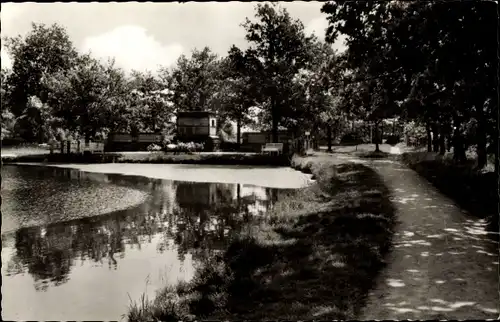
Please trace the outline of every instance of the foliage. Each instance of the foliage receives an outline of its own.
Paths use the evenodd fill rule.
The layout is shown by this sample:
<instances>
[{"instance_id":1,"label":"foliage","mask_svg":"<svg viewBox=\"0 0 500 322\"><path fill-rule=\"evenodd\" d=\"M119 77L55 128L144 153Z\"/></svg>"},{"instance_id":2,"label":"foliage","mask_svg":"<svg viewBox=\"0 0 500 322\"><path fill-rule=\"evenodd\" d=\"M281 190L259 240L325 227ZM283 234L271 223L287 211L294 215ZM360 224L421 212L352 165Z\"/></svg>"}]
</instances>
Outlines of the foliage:
<instances>
[{"instance_id":1,"label":"foliage","mask_svg":"<svg viewBox=\"0 0 500 322\"><path fill-rule=\"evenodd\" d=\"M294 103L294 88L292 80L299 70L308 66L311 59L309 48L312 38L305 35L303 25L300 21L292 19L286 9L280 8L275 4L257 4L254 23L248 17L243 25L246 32L246 38L250 46L247 50L247 54L253 74L252 81L257 82L257 97L263 112L261 122L270 121L272 130L273 140L277 141L278 128L286 114L287 109Z\"/></svg>"},{"instance_id":2,"label":"foliage","mask_svg":"<svg viewBox=\"0 0 500 322\"><path fill-rule=\"evenodd\" d=\"M167 152L188 152L190 153L195 152L199 152L204 151L205 146L204 143L200 143L190 142L186 143L182 142L177 142L176 144L170 143L168 143L163 146L163 150Z\"/></svg>"},{"instance_id":3,"label":"foliage","mask_svg":"<svg viewBox=\"0 0 500 322\"><path fill-rule=\"evenodd\" d=\"M156 132L166 130L171 126L174 113L174 105L172 101L173 93L169 88L169 82L154 76L150 73L145 73L134 71L129 82L131 90L130 94L131 98L131 103L128 107L127 113L129 117L127 127L130 130L134 130L142 132ZM164 71L163 77L168 79L168 73Z\"/></svg>"},{"instance_id":4,"label":"foliage","mask_svg":"<svg viewBox=\"0 0 500 322\"><path fill-rule=\"evenodd\" d=\"M200 50L195 49L189 59L183 54L177 61L177 65L173 70L171 76L171 88L173 92L172 100L178 110L185 111L202 111L217 110L218 102L217 96L218 88L218 56L212 52L208 46ZM161 72L166 73L166 69Z\"/></svg>"},{"instance_id":5,"label":"foliage","mask_svg":"<svg viewBox=\"0 0 500 322\"><path fill-rule=\"evenodd\" d=\"M153 143L154 144L150 144L147 148L147 151L154 152L161 151L162 149L162 147L158 145Z\"/></svg>"},{"instance_id":6,"label":"foliage","mask_svg":"<svg viewBox=\"0 0 500 322\"><path fill-rule=\"evenodd\" d=\"M220 105L219 118L227 118L236 122L236 141L241 142L241 127L252 124L255 116L252 112L252 107L256 105L258 100L257 94L257 84L253 79L253 72L251 64L251 58L249 53L244 53L237 47L233 45L230 49L227 57L221 61L220 67L221 71L220 75L221 79L218 95ZM226 133L231 134L225 129L221 129ZM219 124L225 123L223 119Z\"/></svg>"},{"instance_id":7,"label":"foliage","mask_svg":"<svg viewBox=\"0 0 500 322\"><path fill-rule=\"evenodd\" d=\"M450 134L452 125L459 129L453 135L458 137L465 135L461 130L463 124L472 118L476 119L479 131L474 134L473 140L477 146L480 168L486 163L485 148L487 140L496 141L496 124L495 119L498 109L495 65L497 58L497 15L494 2L483 2L461 1L457 2L429 1L424 3L419 1L367 1L363 2L349 1L337 1L325 4L322 9L328 20L327 40L333 41L341 34L345 35L348 49L345 58L345 68L353 73L351 83L365 83L367 87L376 89L363 106L369 106L369 110L381 110L374 114L383 117L396 113L408 119L425 122L438 133L441 142ZM464 150L457 146L456 153Z\"/></svg>"},{"instance_id":8,"label":"foliage","mask_svg":"<svg viewBox=\"0 0 500 322\"><path fill-rule=\"evenodd\" d=\"M49 90L48 102L54 107L55 114L63 119L66 128L88 139L95 137L98 132L114 131L120 128L120 118L126 109L128 88L127 88L123 71L114 67L113 60L104 65L87 55L81 55L72 69L64 72L59 72L47 79L46 83Z\"/></svg>"},{"instance_id":9,"label":"foliage","mask_svg":"<svg viewBox=\"0 0 500 322\"><path fill-rule=\"evenodd\" d=\"M65 29L57 24L49 26L42 24L33 23L31 31L24 37L4 37L5 45L13 60L12 70L6 77L2 76L2 81L9 90L2 93L8 97L2 97L2 108L4 100L9 104L5 107L14 115L16 126L16 132L24 138L30 141L41 141L50 135L44 131L51 126L53 113L50 111L51 107L46 105L47 95L48 95L44 80L56 73L70 69L73 65L77 57L77 53ZM31 104L32 97L37 97L41 104Z\"/></svg>"},{"instance_id":10,"label":"foliage","mask_svg":"<svg viewBox=\"0 0 500 322\"><path fill-rule=\"evenodd\" d=\"M416 142L421 142L425 140L427 136L425 127L413 121L406 123L403 130L403 134L405 138L405 141L410 143L413 142L418 143Z\"/></svg>"}]
</instances>

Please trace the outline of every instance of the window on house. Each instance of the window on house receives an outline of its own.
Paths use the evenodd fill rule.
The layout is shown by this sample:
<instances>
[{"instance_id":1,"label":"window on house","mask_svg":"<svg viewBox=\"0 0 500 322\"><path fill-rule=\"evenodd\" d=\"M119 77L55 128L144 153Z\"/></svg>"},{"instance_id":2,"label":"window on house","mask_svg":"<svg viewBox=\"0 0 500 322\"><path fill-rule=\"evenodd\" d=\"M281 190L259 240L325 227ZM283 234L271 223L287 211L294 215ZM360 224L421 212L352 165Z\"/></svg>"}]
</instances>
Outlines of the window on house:
<instances>
[{"instance_id":1,"label":"window on house","mask_svg":"<svg viewBox=\"0 0 500 322\"><path fill-rule=\"evenodd\" d=\"M215 120L210 121L212 122L212 125L210 126L215 127Z\"/></svg>"}]
</instances>

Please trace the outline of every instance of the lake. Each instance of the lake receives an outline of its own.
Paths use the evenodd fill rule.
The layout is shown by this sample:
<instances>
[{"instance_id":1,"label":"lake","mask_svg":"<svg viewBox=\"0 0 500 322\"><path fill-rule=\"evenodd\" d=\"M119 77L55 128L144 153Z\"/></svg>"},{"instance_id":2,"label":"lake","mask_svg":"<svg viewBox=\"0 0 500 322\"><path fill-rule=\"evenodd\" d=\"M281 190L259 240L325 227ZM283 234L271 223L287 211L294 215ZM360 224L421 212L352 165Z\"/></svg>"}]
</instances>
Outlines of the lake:
<instances>
[{"instance_id":1,"label":"lake","mask_svg":"<svg viewBox=\"0 0 500 322\"><path fill-rule=\"evenodd\" d=\"M108 165L79 165L72 168L28 165L7 165L2 167L2 316L4 320L120 320L127 311L130 300L138 300L143 293L150 298L163 286L192 278L198 264L225 248L229 240L241 232L247 223L261 219L281 194L305 184L305 178L301 173L285 168L229 167L225 172L223 167L208 166L154 165L134 164L115 167ZM104 173L106 169L127 174ZM289 188L284 190L284 182L289 184ZM182 176L189 181L179 181ZM204 180L220 182L200 182Z\"/></svg>"}]
</instances>

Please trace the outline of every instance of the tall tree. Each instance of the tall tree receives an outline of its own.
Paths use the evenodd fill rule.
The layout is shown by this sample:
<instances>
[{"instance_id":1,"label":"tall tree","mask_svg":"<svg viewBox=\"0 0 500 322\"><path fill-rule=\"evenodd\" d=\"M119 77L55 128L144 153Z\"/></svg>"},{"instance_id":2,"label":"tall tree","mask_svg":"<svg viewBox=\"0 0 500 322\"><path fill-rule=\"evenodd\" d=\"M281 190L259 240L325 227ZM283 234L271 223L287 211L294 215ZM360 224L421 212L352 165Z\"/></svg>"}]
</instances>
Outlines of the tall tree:
<instances>
[{"instance_id":1,"label":"tall tree","mask_svg":"<svg viewBox=\"0 0 500 322\"><path fill-rule=\"evenodd\" d=\"M193 110L204 111L216 109L216 96L218 88L218 56L212 52L208 46L201 50L194 50L190 58L183 55L177 60L177 65L172 72L172 79L173 101L177 109L182 110Z\"/></svg>"},{"instance_id":2,"label":"tall tree","mask_svg":"<svg viewBox=\"0 0 500 322\"><path fill-rule=\"evenodd\" d=\"M364 71L359 77L389 79L383 86L390 99L402 101L408 98L417 99L423 104L417 104L419 117L431 122L439 136L442 145L443 139L451 124L457 129L461 129L472 117L477 125L473 139L478 151L478 167L481 168L486 163L486 145L488 137L493 138L494 122L488 122L498 109L495 70L497 30L498 19L494 3L465 1L457 2L430 1L426 2L414 1L363 2L339 1L326 3L321 10L328 15L329 25L326 38L333 42L340 32L345 35L348 48L348 67ZM462 141L463 131L455 131L456 142ZM430 86L420 87L423 76ZM456 146L455 152L463 151Z\"/></svg>"},{"instance_id":3,"label":"tall tree","mask_svg":"<svg viewBox=\"0 0 500 322\"><path fill-rule=\"evenodd\" d=\"M238 146L241 141L241 126L252 124L253 120L252 108L258 100L257 95L256 83L251 80L254 75L251 63L248 56L233 44L229 51L228 57L223 60L220 65L221 71L220 75L221 79L219 90L220 111L223 115L236 122L236 137Z\"/></svg>"},{"instance_id":4,"label":"tall tree","mask_svg":"<svg viewBox=\"0 0 500 322\"><path fill-rule=\"evenodd\" d=\"M173 103L170 101L173 95L168 86L161 78L155 76L150 73L143 73L134 71L130 83L132 89L131 93L133 97L130 108L130 113L133 120L132 126L136 127L135 130L156 132L164 130L169 124L174 113Z\"/></svg>"},{"instance_id":5,"label":"tall tree","mask_svg":"<svg viewBox=\"0 0 500 322\"><path fill-rule=\"evenodd\" d=\"M259 82L261 102L272 122L272 137L275 143L278 139L278 128L290 101L290 93L293 86L292 80L299 71L310 63L310 52L307 47L313 38L305 36L303 24L298 20L293 20L286 9L280 8L275 4L266 4L256 5L255 23L247 18L243 26L246 31L246 39L250 43L249 54L254 56L253 62L256 66L254 67L255 75Z\"/></svg>"},{"instance_id":6,"label":"tall tree","mask_svg":"<svg viewBox=\"0 0 500 322\"><path fill-rule=\"evenodd\" d=\"M7 99L10 93L9 94L10 89L6 80L10 72L11 71L3 68L1 70L1 84L0 82L1 88L1 108L2 112L1 121L1 136L2 140L5 138L10 137L14 135L14 130L15 118L11 110L10 105Z\"/></svg>"},{"instance_id":7,"label":"tall tree","mask_svg":"<svg viewBox=\"0 0 500 322\"><path fill-rule=\"evenodd\" d=\"M127 105L127 96L130 90L126 85L124 72L114 67L114 62L110 61L105 65L87 55L81 55L74 68L64 72L59 72L46 81L49 89L49 103L55 108L55 115L63 118L66 128L82 136L87 140L93 139L100 135L104 135L118 126L120 116L124 111Z\"/></svg>"},{"instance_id":8,"label":"tall tree","mask_svg":"<svg viewBox=\"0 0 500 322\"><path fill-rule=\"evenodd\" d=\"M33 23L31 31L24 37L19 36L15 37L5 38L6 46L13 59L12 71L7 78L6 81L11 89L9 100L12 112L18 120L17 126L21 131L21 135L26 139L31 141L44 139L35 134L34 130L41 127L46 120L41 116L48 114L38 109L45 103L48 95L47 90L44 86L44 79L57 72L70 69L76 61L77 53L65 29L57 24L49 26ZM36 96L43 104L29 104L31 96Z\"/></svg>"}]
</instances>

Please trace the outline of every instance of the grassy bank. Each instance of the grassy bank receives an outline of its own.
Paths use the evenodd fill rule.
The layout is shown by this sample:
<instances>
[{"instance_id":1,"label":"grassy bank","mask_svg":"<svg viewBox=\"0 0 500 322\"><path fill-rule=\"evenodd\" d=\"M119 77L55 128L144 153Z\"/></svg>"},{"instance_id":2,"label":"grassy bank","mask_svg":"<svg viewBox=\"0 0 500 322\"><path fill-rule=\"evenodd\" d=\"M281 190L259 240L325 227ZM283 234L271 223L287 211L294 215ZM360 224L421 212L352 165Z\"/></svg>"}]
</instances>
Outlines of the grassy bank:
<instances>
[{"instance_id":1,"label":"grassy bank","mask_svg":"<svg viewBox=\"0 0 500 322\"><path fill-rule=\"evenodd\" d=\"M131 304L128 316L129 321L159 320L228 319L354 319L364 305L364 301L378 273L384 265L384 257L390 249L395 220L393 208L388 197L388 190L375 172L361 164L334 164L332 157L314 157L296 158L292 161L294 168L315 174L317 182L309 187L281 196L267 216L247 227L245 234L232 241L227 250L204 264L196 273L193 281L162 289L154 300Z\"/></svg>"},{"instance_id":2,"label":"grassy bank","mask_svg":"<svg viewBox=\"0 0 500 322\"><path fill-rule=\"evenodd\" d=\"M201 154L196 153L190 154L186 153L178 154L159 152L153 152L149 153L115 153L95 154L83 155L51 154L33 154L8 156L2 156L2 163L17 162L40 162L63 163L161 163L200 164L223 165L263 165L286 166L290 165L290 159L286 156L273 156L257 154L245 154L241 153L225 154L211 153Z\"/></svg>"},{"instance_id":3,"label":"grassy bank","mask_svg":"<svg viewBox=\"0 0 500 322\"><path fill-rule=\"evenodd\" d=\"M474 171L475 160L468 160L464 165L457 165L452 160L452 154L448 153L444 156L439 156L434 153L420 152L415 153L405 153L401 156L401 160L420 175L425 178L444 194L456 202L459 206L468 211L471 215L488 219L488 231L499 232L498 207L498 179L493 171ZM491 237L498 240L498 234L491 234Z\"/></svg>"}]
</instances>

